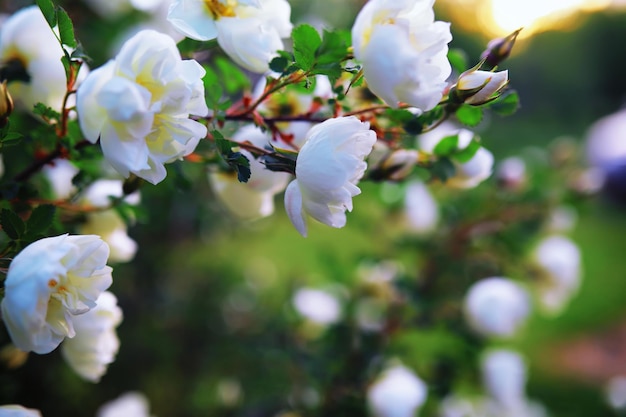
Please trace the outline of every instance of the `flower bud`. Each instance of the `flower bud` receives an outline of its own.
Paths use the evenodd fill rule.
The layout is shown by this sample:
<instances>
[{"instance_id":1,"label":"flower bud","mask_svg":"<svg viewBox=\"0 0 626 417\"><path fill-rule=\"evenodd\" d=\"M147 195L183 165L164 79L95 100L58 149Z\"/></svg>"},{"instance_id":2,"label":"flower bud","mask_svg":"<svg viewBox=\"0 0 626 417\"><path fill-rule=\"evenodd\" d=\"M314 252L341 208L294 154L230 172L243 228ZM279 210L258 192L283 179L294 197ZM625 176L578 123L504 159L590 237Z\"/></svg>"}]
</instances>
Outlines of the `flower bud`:
<instances>
[{"instance_id":1,"label":"flower bud","mask_svg":"<svg viewBox=\"0 0 626 417\"><path fill-rule=\"evenodd\" d=\"M520 28L504 38L500 38L490 41L485 51L481 54L481 58L486 62L484 64L490 68L494 68L507 58L510 54L515 43L516 39L522 28Z\"/></svg>"},{"instance_id":2,"label":"flower bud","mask_svg":"<svg viewBox=\"0 0 626 417\"><path fill-rule=\"evenodd\" d=\"M0 85L0 128L5 127L8 122L8 118L11 114L14 107L12 98L7 88L7 80L4 80Z\"/></svg>"},{"instance_id":3,"label":"flower bud","mask_svg":"<svg viewBox=\"0 0 626 417\"><path fill-rule=\"evenodd\" d=\"M508 83L508 71L493 72L471 69L460 75L454 92L459 101L473 105L479 105L487 103L498 97Z\"/></svg>"}]
</instances>

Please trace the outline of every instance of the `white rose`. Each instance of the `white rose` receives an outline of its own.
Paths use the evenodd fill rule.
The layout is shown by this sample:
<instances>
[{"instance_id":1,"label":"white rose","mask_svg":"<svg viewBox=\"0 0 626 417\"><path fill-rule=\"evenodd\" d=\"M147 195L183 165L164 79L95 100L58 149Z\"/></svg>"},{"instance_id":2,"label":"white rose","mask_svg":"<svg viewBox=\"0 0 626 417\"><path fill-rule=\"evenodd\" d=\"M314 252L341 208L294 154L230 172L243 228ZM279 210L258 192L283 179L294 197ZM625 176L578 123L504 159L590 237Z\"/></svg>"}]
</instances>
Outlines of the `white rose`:
<instances>
[{"instance_id":1,"label":"white rose","mask_svg":"<svg viewBox=\"0 0 626 417\"><path fill-rule=\"evenodd\" d=\"M521 286L507 278L493 277L480 280L472 285L466 295L464 302L464 311L466 319L471 327L477 332L487 336L510 337L514 335L525 321L530 312L530 300L527 292Z\"/></svg>"},{"instance_id":2,"label":"white rose","mask_svg":"<svg viewBox=\"0 0 626 417\"><path fill-rule=\"evenodd\" d=\"M250 162L251 177L247 183L240 183L234 173L209 173L209 179L214 191L227 208L242 219L252 219L269 216L274 212L274 196L285 189L290 177L289 173L270 171L248 151L240 149L240 152L248 158ZM241 142L248 141L259 148L263 148L271 143L271 136L254 125L247 125L238 130L232 137L232 141Z\"/></svg>"},{"instance_id":3,"label":"white rose","mask_svg":"<svg viewBox=\"0 0 626 417\"><path fill-rule=\"evenodd\" d=\"M361 192L357 185L368 165L363 161L371 151L377 135L369 129L369 123L360 121L354 116L329 119L311 128L307 134L305 143L299 152L296 163L296 179L289 184L285 193L285 206L289 217L296 228L304 237L307 233L306 218L307 214L319 221L333 227L340 228L346 225L346 210L352 211L352 198Z\"/></svg>"},{"instance_id":4,"label":"white rose","mask_svg":"<svg viewBox=\"0 0 626 417\"><path fill-rule=\"evenodd\" d=\"M26 408L20 405L10 404L12 405L6 405L0 406L0 416L5 417L42 417L42 416L39 410L31 409Z\"/></svg>"},{"instance_id":5,"label":"white rose","mask_svg":"<svg viewBox=\"0 0 626 417\"><path fill-rule=\"evenodd\" d=\"M67 159L54 159L51 163L44 166L42 172L50 184L54 198L61 199L66 199L76 192L76 187L73 185L72 180L80 170Z\"/></svg>"},{"instance_id":6,"label":"white rose","mask_svg":"<svg viewBox=\"0 0 626 417\"><path fill-rule=\"evenodd\" d=\"M114 209L89 212L86 215L86 221L78 226L79 234L92 234L100 236L108 245L110 249L109 260L113 262L127 262L133 259L137 250L137 243L127 235L127 224ZM80 204L100 208L110 207L111 202L109 197L123 197L123 182L118 180L103 180L96 181L87 188L79 200ZM140 198L138 192L125 197L124 202L131 204L138 204Z\"/></svg>"},{"instance_id":7,"label":"white rose","mask_svg":"<svg viewBox=\"0 0 626 417\"><path fill-rule=\"evenodd\" d=\"M269 70L269 62L276 55L276 51L284 49L282 39L290 36L292 25L290 21L291 8L288 1L282 0L175 0L170 7L168 19L180 32L193 39L204 41L217 38L219 45L236 63L253 72L262 73Z\"/></svg>"},{"instance_id":8,"label":"white rose","mask_svg":"<svg viewBox=\"0 0 626 417\"><path fill-rule=\"evenodd\" d=\"M404 203L404 209L407 222L407 229L412 232L418 235L428 234L434 231L439 221L439 210L437 202L429 191L427 187L424 183L417 181L412 181L407 185Z\"/></svg>"},{"instance_id":9,"label":"white rose","mask_svg":"<svg viewBox=\"0 0 626 417\"><path fill-rule=\"evenodd\" d=\"M576 244L565 236L554 235L543 239L534 250L532 256L535 262L545 274L544 279L539 285L539 295L541 303L549 312L558 313L572 296L579 289L581 278L581 258L580 251Z\"/></svg>"},{"instance_id":10,"label":"white rose","mask_svg":"<svg viewBox=\"0 0 626 417\"><path fill-rule=\"evenodd\" d=\"M87 313L73 317L73 322L76 335L72 338L65 339L61 346L62 355L73 370L84 379L93 382L98 382L105 373L109 364L113 362L118 351L120 343L115 330L122 320L122 310L118 307L116 297L108 291L102 293L96 302L98 304Z\"/></svg>"},{"instance_id":11,"label":"white rose","mask_svg":"<svg viewBox=\"0 0 626 417\"><path fill-rule=\"evenodd\" d=\"M66 79L65 72L61 59L63 51L55 35L37 6L31 6L20 10L14 14L2 24L0 31L0 62L5 65L15 64L25 69L28 81L21 80L9 81L8 88L17 106L25 110L32 111L34 105L40 102L60 112L66 92ZM87 75L88 70L84 65L78 75L78 83ZM74 102L67 103L71 106Z\"/></svg>"},{"instance_id":12,"label":"white rose","mask_svg":"<svg viewBox=\"0 0 626 417\"><path fill-rule=\"evenodd\" d=\"M526 365L524 360L519 353L510 350L502 349L493 349L483 355L481 363L482 376L484 385L486 390L494 400L502 406L508 409L519 408L526 400L525 392L526 380Z\"/></svg>"},{"instance_id":13,"label":"white rose","mask_svg":"<svg viewBox=\"0 0 626 417\"><path fill-rule=\"evenodd\" d=\"M321 325L327 325L335 323L341 318L341 305L339 299L333 294L327 291L310 288L302 288L297 290L293 297L293 304L297 312L308 320Z\"/></svg>"},{"instance_id":14,"label":"white rose","mask_svg":"<svg viewBox=\"0 0 626 417\"><path fill-rule=\"evenodd\" d=\"M457 93L466 104L477 105L483 104L488 102L501 93L508 83L508 71L493 72L477 70L469 70L460 75L456 85L456 89Z\"/></svg>"},{"instance_id":15,"label":"white rose","mask_svg":"<svg viewBox=\"0 0 626 417\"><path fill-rule=\"evenodd\" d=\"M476 152L471 159L463 163L453 160L455 168L455 175L447 179L445 185L454 188L471 188L475 187L491 176L493 170L494 160L493 154L488 150L481 146ZM458 138L457 149L462 150L466 149L474 139L475 135L472 131L463 128L459 128L452 123L445 122L433 130L419 136L418 141L420 149L431 154L439 142L447 137L456 135Z\"/></svg>"},{"instance_id":16,"label":"white rose","mask_svg":"<svg viewBox=\"0 0 626 417\"><path fill-rule=\"evenodd\" d=\"M363 71L369 89L390 106L397 107L401 101L424 111L430 110L438 104L447 85L446 80L451 72L451 66L447 58L448 44L452 39L448 23L434 21L433 0L370 0L359 13L352 29L352 36L355 57L363 63Z\"/></svg>"},{"instance_id":17,"label":"white rose","mask_svg":"<svg viewBox=\"0 0 626 417\"><path fill-rule=\"evenodd\" d=\"M112 284L111 269L106 264L109 253L108 246L97 236L77 236L61 235L54 237L41 239L27 246L11 261L5 283L5 296L1 304L3 319L13 342L19 349L42 354L51 352L67 337L74 337L73 317L87 312L96 305L96 299Z\"/></svg>"},{"instance_id":18,"label":"white rose","mask_svg":"<svg viewBox=\"0 0 626 417\"><path fill-rule=\"evenodd\" d=\"M106 403L97 410L96 417L148 417L150 416L148 399L142 394L138 392L128 392L113 400Z\"/></svg>"},{"instance_id":19,"label":"white rose","mask_svg":"<svg viewBox=\"0 0 626 417\"><path fill-rule=\"evenodd\" d=\"M401 365L396 365L384 371L380 377L370 386L367 392L367 400L370 407L376 417L410 417L414 416L417 409L426 401L427 395L427 388L424 382L408 368Z\"/></svg>"},{"instance_id":20,"label":"white rose","mask_svg":"<svg viewBox=\"0 0 626 417\"><path fill-rule=\"evenodd\" d=\"M154 184L163 180L167 174L163 165L193 152L200 139L206 136L207 128L203 124L189 119L189 115L205 116L209 113L204 98L202 78L206 71L194 60L182 60L174 41L168 36L155 31L146 30L140 32L125 43L116 58L91 73L77 93L77 107L81 129L89 142L96 143L99 139L105 158L119 173L126 177L132 173Z\"/></svg>"}]
</instances>

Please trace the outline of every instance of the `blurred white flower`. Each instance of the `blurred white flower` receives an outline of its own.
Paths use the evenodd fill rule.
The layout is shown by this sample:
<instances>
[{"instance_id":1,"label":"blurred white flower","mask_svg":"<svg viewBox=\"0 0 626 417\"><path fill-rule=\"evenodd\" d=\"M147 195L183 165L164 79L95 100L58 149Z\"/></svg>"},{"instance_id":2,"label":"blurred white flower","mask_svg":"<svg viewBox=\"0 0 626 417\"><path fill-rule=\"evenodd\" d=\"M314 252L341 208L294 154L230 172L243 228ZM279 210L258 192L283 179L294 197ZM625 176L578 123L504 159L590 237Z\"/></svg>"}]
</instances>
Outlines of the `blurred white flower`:
<instances>
[{"instance_id":1,"label":"blurred white flower","mask_svg":"<svg viewBox=\"0 0 626 417\"><path fill-rule=\"evenodd\" d=\"M205 41L217 38L219 45L236 63L253 72L262 73L269 70L269 63L273 57L277 56L276 51L285 49L281 38L286 38L290 36L292 28L290 20L291 8L287 0L174 0L169 8L168 20L180 31L190 38L201 41Z\"/></svg>"},{"instance_id":2,"label":"blurred white flower","mask_svg":"<svg viewBox=\"0 0 626 417\"><path fill-rule=\"evenodd\" d=\"M456 87L457 93L466 104L477 105L483 104L489 102L492 98L497 97L508 83L508 71L491 72L472 69L461 74L457 82Z\"/></svg>"},{"instance_id":3,"label":"blurred white flower","mask_svg":"<svg viewBox=\"0 0 626 417\"><path fill-rule=\"evenodd\" d=\"M626 109L604 117L594 123L590 128L587 134L586 145L587 157L591 165L602 169L606 171L617 165L621 165L626 164Z\"/></svg>"},{"instance_id":4,"label":"blurred white flower","mask_svg":"<svg viewBox=\"0 0 626 417\"><path fill-rule=\"evenodd\" d=\"M241 149L240 152L250 160L251 177L247 183L239 182L235 173L209 172L209 180L214 191L220 200L229 210L242 219L254 219L271 215L274 211L274 196L284 190L290 178L290 174L283 172L276 172L266 169L265 165L254 157L250 152ZM254 125L246 125L238 130L232 137L232 141L241 142L248 141L257 147L263 148L271 143L271 136Z\"/></svg>"},{"instance_id":5,"label":"blurred white flower","mask_svg":"<svg viewBox=\"0 0 626 417\"><path fill-rule=\"evenodd\" d=\"M127 225L115 209L110 208L106 210L87 212L85 222L78 226L79 234L91 234L100 236L110 247L109 262L127 262L133 259L137 250L137 243L127 235ZM81 196L79 200L80 204L97 208L105 208L111 205L110 197L119 198L123 196L123 182L119 180L112 180L102 179L96 181L89 186ZM137 192L125 197L124 201L129 204L139 204L139 193Z\"/></svg>"},{"instance_id":6,"label":"blurred white flower","mask_svg":"<svg viewBox=\"0 0 626 417\"><path fill-rule=\"evenodd\" d=\"M462 163L453 159L452 161L456 170L455 175L447 179L445 185L450 187L466 189L475 187L491 176L494 162L494 158L491 152L485 148L481 146L477 150L473 157L467 161ZM467 129L458 128L451 123L443 123L440 126L418 137L419 146L424 152L432 153L439 142L447 137L456 135L458 138L457 149L462 150L466 149L474 139L475 134Z\"/></svg>"},{"instance_id":7,"label":"blurred white flower","mask_svg":"<svg viewBox=\"0 0 626 417\"><path fill-rule=\"evenodd\" d=\"M467 322L477 332L487 336L504 337L510 337L514 335L525 321L531 310L530 300L527 291L518 284L508 278L492 277L475 282L469 289L464 299L464 311Z\"/></svg>"},{"instance_id":8,"label":"blurred white flower","mask_svg":"<svg viewBox=\"0 0 626 417\"><path fill-rule=\"evenodd\" d=\"M209 113L204 98L204 87L201 79L206 71L194 60L182 60L175 43L169 36L150 30L146 30L139 33L125 43L117 57L91 73L77 92L77 106L81 128L86 138L94 144L99 139L105 158L119 173L126 177L132 173L154 184L163 180L167 174L164 165L191 153L207 132L206 126L189 118L190 115L204 116Z\"/></svg>"},{"instance_id":9,"label":"blurred white flower","mask_svg":"<svg viewBox=\"0 0 626 417\"><path fill-rule=\"evenodd\" d=\"M96 301L97 305L84 314L78 315L73 318L74 329L76 333L73 338L66 338L61 345L61 352L66 361L75 372L84 379L96 383L106 372L108 365L114 361L118 351L120 343L115 330L122 321L122 312L117 303L117 298L111 293L107 291L102 293Z\"/></svg>"},{"instance_id":10,"label":"blurred white flower","mask_svg":"<svg viewBox=\"0 0 626 417\"><path fill-rule=\"evenodd\" d=\"M56 159L43 167L42 172L50 184L54 198L61 199L66 199L76 192L76 187L73 185L72 180L79 170L76 166L66 159Z\"/></svg>"},{"instance_id":11,"label":"blurred white flower","mask_svg":"<svg viewBox=\"0 0 626 417\"><path fill-rule=\"evenodd\" d=\"M43 417L39 410L31 409L26 408L20 405L10 404L12 405L4 405L0 406L0 416L5 417Z\"/></svg>"},{"instance_id":12,"label":"blurred white flower","mask_svg":"<svg viewBox=\"0 0 626 417\"><path fill-rule=\"evenodd\" d=\"M525 391L526 381L526 363L520 354L514 351L505 349L493 349L486 352L483 356L481 362L481 366L483 382L486 390L493 399L501 405L508 409L517 408L526 401Z\"/></svg>"},{"instance_id":13,"label":"blurred white flower","mask_svg":"<svg viewBox=\"0 0 626 417\"><path fill-rule=\"evenodd\" d=\"M502 160L498 165L495 175L499 183L508 189L516 190L523 186L527 179L526 169L526 165L523 159L518 157L510 157Z\"/></svg>"},{"instance_id":14,"label":"blurred white flower","mask_svg":"<svg viewBox=\"0 0 626 417\"><path fill-rule=\"evenodd\" d=\"M618 410L622 410L626 409L626 376L620 375L621 376L616 376L610 379L606 385L605 389L606 401L613 409Z\"/></svg>"},{"instance_id":15,"label":"blurred white flower","mask_svg":"<svg viewBox=\"0 0 626 417\"><path fill-rule=\"evenodd\" d=\"M112 284L111 269L106 264L109 253L108 246L97 236L77 236L61 235L54 237L41 239L27 246L11 261L5 283L5 295L1 304L3 319L13 342L20 350L43 354L51 352L67 337L74 337L75 333L73 319L76 315L83 314L96 306L96 299Z\"/></svg>"},{"instance_id":16,"label":"blurred white flower","mask_svg":"<svg viewBox=\"0 0 626 417\"><path fill-rule=\"evenodd\" d=\"M550 232L559 233L569 232L572 231L576 224L578 219L578 212L574 207L562 205L555 208L551 212L548 221L547 228Z\"/></svg>"},{"instance_id":17,"label":"blurred white flower","mask_svg":"<svg viewBox=\"0 0 626 417\"><path fill-rule=\"evenodd\" d=\"M296 163L296 179L289 184L285 193L285 206L290 219L300 234L307 236L306 214L319 221L333 227L340 228L346 225L346 210L352 211L352 198L361 192L357 185L368 165L363 161L371 151L373 145L376 141L376 134L369 129L369 124L352 116L329 119L311 128L307 134L306 141L299 152Z\"/></svg>"},{"instance_id":18,"label":"blurred white flower","mask_svg":"<svg viewBox=\"0 0 626 417\"><path fill-rule=\"evenodd\" d=\"M483 397L467 398L454 395L445 398L441 404L439 417L547 417L548 415L545 409L542 405L532 401L524 401L511 408L502 405L487 397Z\"/></svg>"},{"instance_id":19,"label":"blurred white flower","mask_svg":"<svg viewBox=\"0 0 626 417\"><path fill-rule=\"evenodd\" d=\"M559 313L579 287L581 279L581 256L580 251L576 244L565 236L553 235L542 239L533 252L532 256L535 262L544 273L543 279L539 284L539 296L542 304L548 312Z\"/></svg>"},{"instance_id":20,"label":"blurred white flower","mask_svg":"<svg viewBox=\"0 0 626 417\"><path fill-rule=\"evenodd\" d=\"M428 234L434 231L439 221L439 210L437 202L429 191L426 185L419 181L412 181L407 184L404 202L404 210L406 221L406 229L411 232L418 235Z\"/></svg>"},{"instance_id":21,"label":"blurred white flower","mask_svg":"<svg viewBox=\"0 0 626 417\"><path fill-rule=\"evenodd\" d=\"M24 69L26 77L19 77L17 73L9 76L8 89L17 107L31 112L35 104L40 102L60 112L66 92L66 79L65 72L61 59L63 51L51 28L46 21L38 6L30 6L16 12L0 26L0 62L6 67L11 68L10 72L21 73ZM78 83L87 75L88 69L84 65L78 76ZM70 100L67 105L72 106L74 102Z\"/></svg>"},{"instance_id":22,"label":"blurred white flower","mask_svg":"<svg viewBox=\"0 0 626 417\"><path fill-rule=\"evenodd\" d=\"M150 14L163 5L169 6L169 0L84 0L96 13L105 18L116 18L133 10L139 10Z\"/></svg>"},{"instance_id":23,"label":"blurred white flower","mask_svg":"<svg viewBox=\"0 0 626 417\"><path fill-rule=\"evenodd\" d=\"M417 409L423 405L427 397L427 387L423 381L408 368L402 365L396 365L384 371L378 378L369 388L367 392L367 401L373 413L376 417L413 417Z\"/></svg>"},{"instance_id":24,"label":"blurred white flower","mask_svg":"<svg viewBox=\"0 0 626 417\"><path fill-rule=\"evenodd\" d=\"M297 290L293 297L293 304L297 312L305 318L317 324L324 325L329 325L335 323L341 318L342 310L341 304L337 296L328 291L310 288L302 288Z\"/></svg>"},{"instance_id":25,"label":"blurred white flower","mask_svg":"<svg viewBox=\"0 0 626 417\"><path fill-rule=\"evenodd\" d=\"M355 57L363 63L363 71L369 89L390 106L397 107L402 101L423 111L430 110L438 104L447 85L446 80L451 72L451 66L447 58L448 44L452 39L449 23L434 21L433 0L370 0L359 13L352 29L352 36Z\"/></svg>"},{"instance_id":26,"label":"blurred white flower","mask_svg":"<svg viewBox=\"0 0 626 417\"><path fill-rule=\"evenodd\" d=\"M115 399L106 403L99 408L96 413L96 417L150 417L149 406L148 399L142 393L136 392L128 392Z\"/></svg>"}]
</instances>

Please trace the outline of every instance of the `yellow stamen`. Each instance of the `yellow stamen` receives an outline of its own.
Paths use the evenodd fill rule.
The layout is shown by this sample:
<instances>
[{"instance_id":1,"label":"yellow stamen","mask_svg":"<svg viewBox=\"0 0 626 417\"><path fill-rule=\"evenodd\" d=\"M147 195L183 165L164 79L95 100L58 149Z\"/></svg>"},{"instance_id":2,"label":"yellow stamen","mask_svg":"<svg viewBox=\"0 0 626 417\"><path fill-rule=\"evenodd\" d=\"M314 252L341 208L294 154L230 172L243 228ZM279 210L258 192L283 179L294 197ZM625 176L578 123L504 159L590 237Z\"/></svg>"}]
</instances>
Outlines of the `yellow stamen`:
<instances>
[{"instance_id":1,"label":"yellow stamen","mask_svg":"<svg viewBox=\"0 0 626 417\"><path fill-rule=\"evenodd\" d=\"M217 0L203 0L206 6L213 17L213 18L217 20L221 17L232 17L236 16L234 9L237 4L236 0L227 0L223 1Z\"/></svg>"}]
</instances>

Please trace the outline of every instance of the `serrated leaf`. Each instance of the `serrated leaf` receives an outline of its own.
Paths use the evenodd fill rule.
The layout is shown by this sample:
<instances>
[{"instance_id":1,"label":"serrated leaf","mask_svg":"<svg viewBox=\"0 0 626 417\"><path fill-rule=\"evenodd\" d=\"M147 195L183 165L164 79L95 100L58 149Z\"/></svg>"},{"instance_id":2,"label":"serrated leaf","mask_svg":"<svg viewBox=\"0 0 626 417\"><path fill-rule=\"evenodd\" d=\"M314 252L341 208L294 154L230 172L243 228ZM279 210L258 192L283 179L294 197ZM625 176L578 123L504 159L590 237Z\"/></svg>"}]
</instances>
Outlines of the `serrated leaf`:
<instances>
[{"instance_id":1,"label":"serrated leaf","mask_svg":"<svg viewBox=\"0 0 626 417\"><path fill-rule=\"evenodd\" d=\"M519 94L515 91L511 91L510 93L503 95L492 103L490 107L494 112L500 115L504 116L508 116L513 114L519 109L520 105Z\"/></svg>"},{"instance_id":2,"label":"serrated leaf","mask_svg":"<svg viewBox=\"0 0 626 417\"><path fill-rule=\"evenodd\" d=\"M237 177L239 182L243 183L247 183L251 176L250 163L247 157L238 152L233 154L237 156L232 166L234 167L237 173Z\"/></svg>"},{"instance_id":3,"label":"serrated leaf","mask_svg":"<svg viewBox=\"0 0 626 417\"><path fill-rule=\"evenodd\" d=\"M317 49L321 46L322 40L316 29L309 25L304 24L298 26L293 30L292 34L294 54L295 61L302 70L307 71L313 67L315 63Z\"/></svg>"},{"instance_id":4,"label":"serrated leaf","mask_svg":"<svg viewBox=\"0 0 626 417\"><path fill-rule=\"evenodd\" d=\"M316 53L318 64L338 63L347 56L347 43L345 37L341 34L337 32L331 32L324 29L322 41Z\"/></svg>"},{"instance_id":5,"label":"serrated leaf","mask_svg":"<svg viewBox=\"0 0 626 417\"><path fill-rule=\"evenodd\" d=\"M50 27L53 28L57 25L57 16L55 7L51 0L36 0L36 3L40 9Z\"/></svg>"},{"instance_id":6,"label":"serrated leaf","mask_svg":"<svg viewBox=\"0 0 626 417\"><path fill-rule=\"evenodd\" d=\"M472 159L478 150L480 149L481 145L478 141L472 140L468 146L462 150L459 151L453 155L453 159L461 163L465 163Z\"/></svg>"},{"instance_id":7,"label":"serrated leaf","mask_svg":"<svg viewBox=\"0 0 626 417\"><path fill-rule=\"evenodd\" d=\"M33 112L35 115L39 115L43 117L43 118L54 119L58 119L60 118L60 114L56 111L42 103L39 102L34 105Z\"/></svg>"},{"instance_id":8,"label":"serrated leaf","mask_svg":"<svg viewBox=\"0 0 626 417\"><path fill-rule=\"evenodd\" d=\"M56 211L56 207L52 205L40 205L35 208L32 212L27 222L26 227L29 235L43 234L53 222L54 216Z\"/></svg>"},{"instance_id":9,"label":"serrated leaf","mask_svg":"<svg viewBox=\"0 0 626 417\"><path fill-rule=\"evenodd\" d=\"M483 112L482 108L474 106L463 104L459 108L456 112L456 116L459 122L468 126L472 127L478 125L481 121L483 116Z\"/></svg>"},{"instance_id":10,"label":"serrated leaf","mask_svg":"<svg viewBox=\"0 0 626 417\"><path fill-rule=\"evenodd\" d=\"M225 139L223 135L218 130L213 130L211 133L214 139L219 153L223 155L227 155L232 152L232 144L230 140Z\"/></svg>"},{"instance_id":11,"label":"serrated leaf","mask_svg":"<svg viewBox=\"0 0 626 417\"><path fill-rule=\"evenodd\" d=\"M442 139L433 149L433 153L438 156L449 156L457 150L458 146L458 142L459 138L458 135L450 135L452 136L447 136Z\"/></svg>"},{"instance_id":12,"label":"serrated leaf","mask_svg":"<svg viewBox=\"0 0 626 417\"><path fill-rule=\"evenodd\" d=\"M72 48L76 48L77 44L75 37L74 29L73 24L68 14L63 8L59 7L57 14L58 27L60 36L61 43Z\"/></svg>"},{"instance_id":13,"label":"serrated leaf","mask_svg":"<svg viewBox=\"0 0 626 417\"><path fill-rule=\"evenodd\" d=\"M24 233L26 228L25 224L19 216L14 212L8 209L3 209L0 213L0 224L5 232L11 239L15 240L19 240Z\"/></svg>"}]
</instances>

